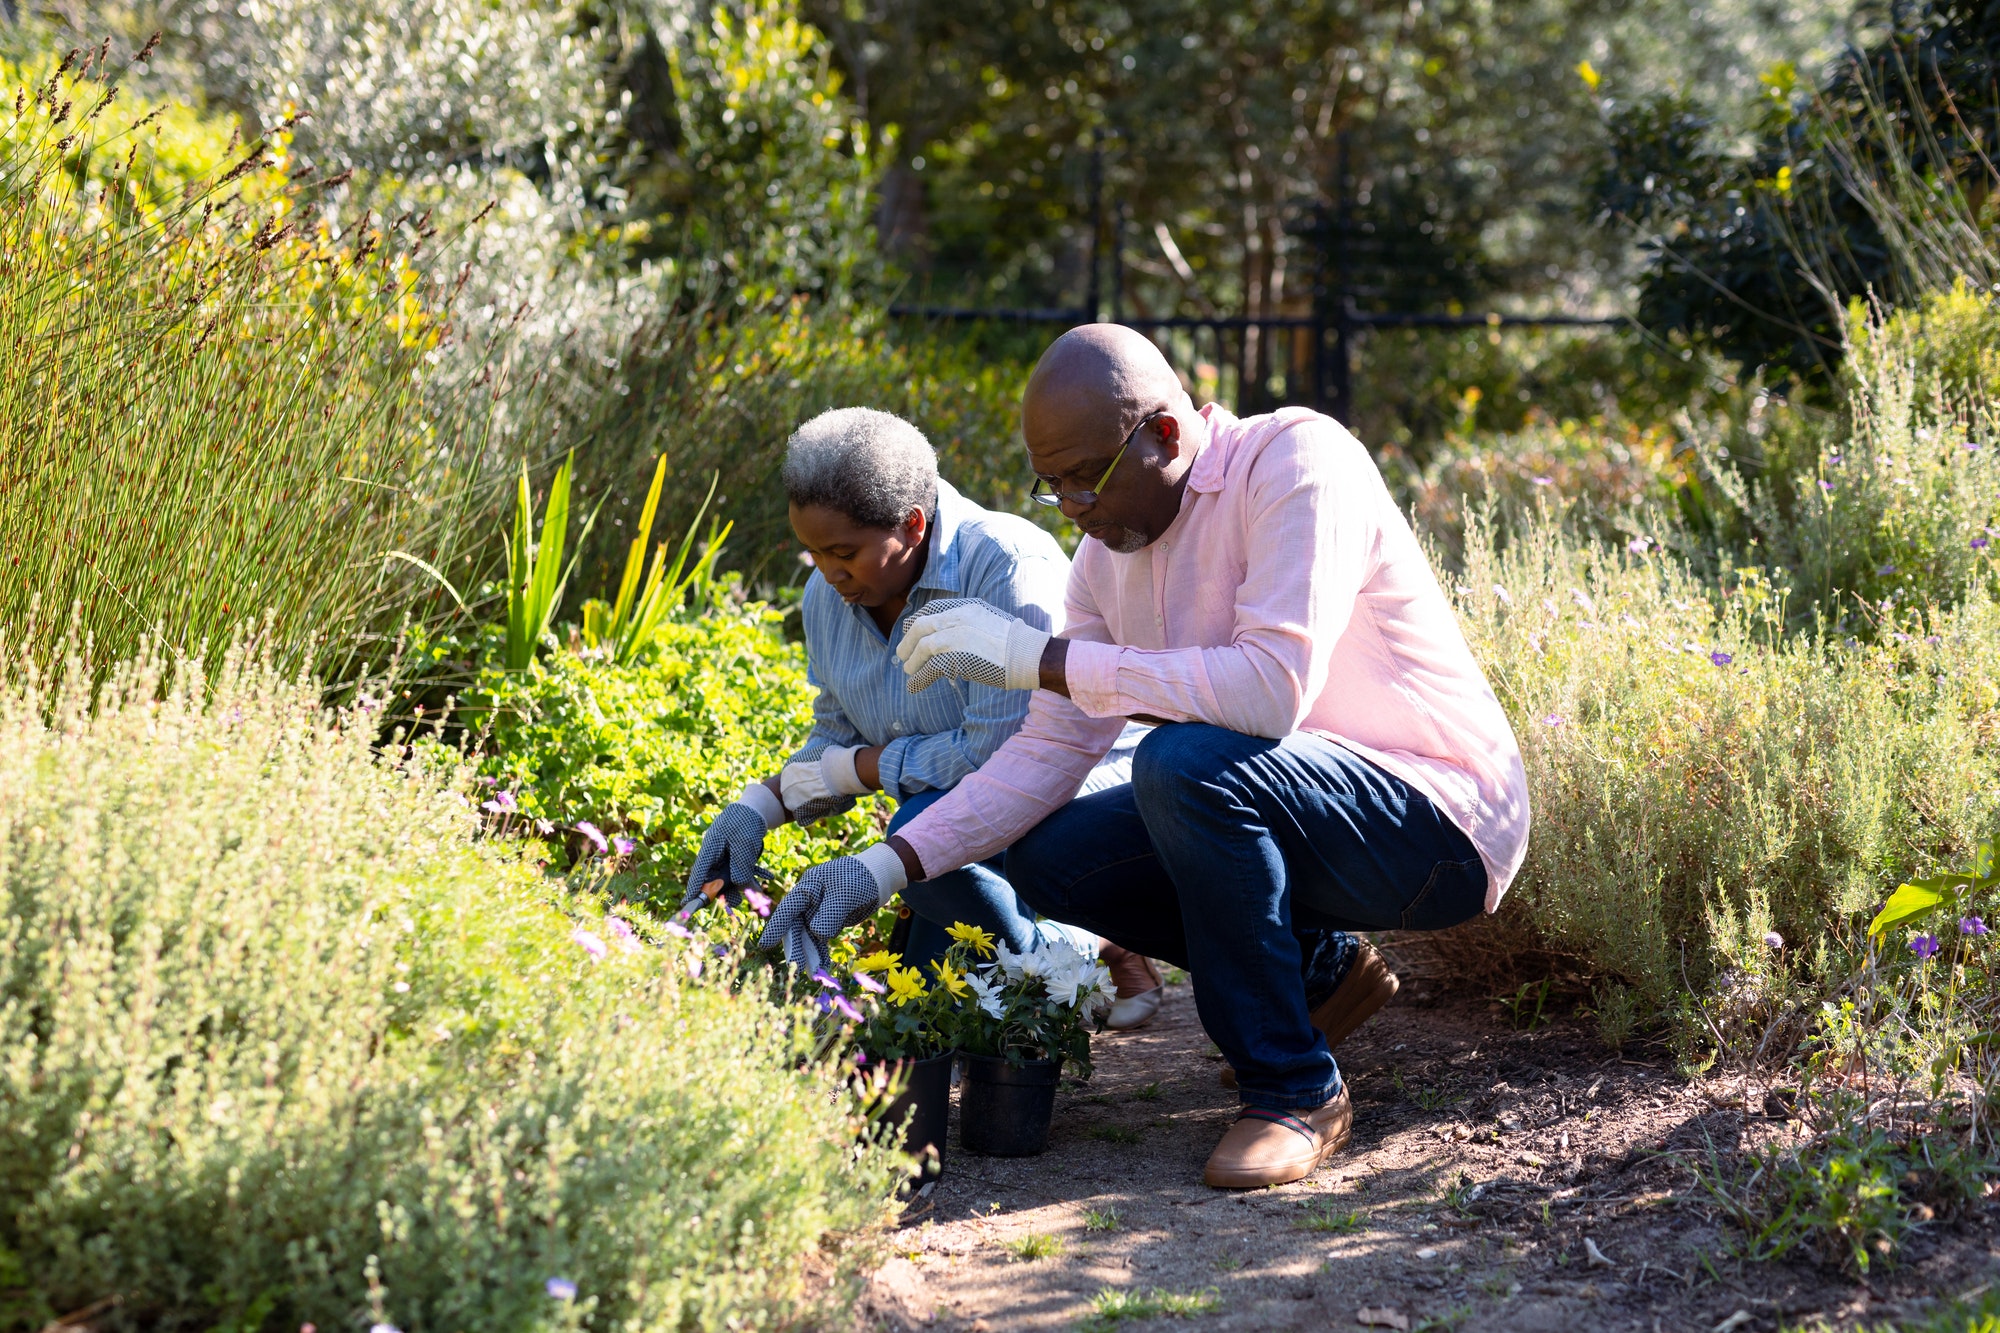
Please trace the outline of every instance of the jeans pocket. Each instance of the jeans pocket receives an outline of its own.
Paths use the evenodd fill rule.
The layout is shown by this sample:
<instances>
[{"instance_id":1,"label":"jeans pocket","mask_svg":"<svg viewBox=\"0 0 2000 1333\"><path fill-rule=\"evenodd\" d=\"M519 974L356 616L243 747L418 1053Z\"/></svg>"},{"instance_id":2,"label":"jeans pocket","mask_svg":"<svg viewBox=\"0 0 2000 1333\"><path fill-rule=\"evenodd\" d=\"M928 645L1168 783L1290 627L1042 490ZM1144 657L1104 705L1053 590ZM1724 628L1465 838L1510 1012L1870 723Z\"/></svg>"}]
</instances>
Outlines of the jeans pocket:
<instances>
[{"instance_id":1,"label":"jeans pocket","mask_svg":"<svg viewBox=\"0 0 2000 1333\"><path fill-rule=\"evenodd\" d=\"M1487 875L1483 862L1475 858L1467 861L1438 861L1423 887L1401 913L1401 928L1411 930L1441 930L1467 921L1484 909Z\"/></svg>"}]
</instances>

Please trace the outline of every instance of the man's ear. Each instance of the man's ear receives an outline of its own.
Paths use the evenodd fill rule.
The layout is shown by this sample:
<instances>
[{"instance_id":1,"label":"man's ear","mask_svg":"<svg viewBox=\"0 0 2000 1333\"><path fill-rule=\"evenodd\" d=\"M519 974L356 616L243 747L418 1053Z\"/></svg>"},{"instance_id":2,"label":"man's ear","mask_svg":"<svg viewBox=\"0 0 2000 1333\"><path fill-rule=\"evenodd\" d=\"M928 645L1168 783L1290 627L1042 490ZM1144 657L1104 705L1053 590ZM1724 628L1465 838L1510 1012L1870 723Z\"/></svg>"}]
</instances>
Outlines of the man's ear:
<instances>
[{"instance_id":1,"label":"man's ear","mask_svg":"<svg viewBox=\"0 0 2000 1333\"><path fill-rule=\"evenodd\" d=\"M1180 421L1169 411L1156 417L1153 424L1163 450L1177 459L1180 455L1183 436Z\"/></svg>"}]
</instances>

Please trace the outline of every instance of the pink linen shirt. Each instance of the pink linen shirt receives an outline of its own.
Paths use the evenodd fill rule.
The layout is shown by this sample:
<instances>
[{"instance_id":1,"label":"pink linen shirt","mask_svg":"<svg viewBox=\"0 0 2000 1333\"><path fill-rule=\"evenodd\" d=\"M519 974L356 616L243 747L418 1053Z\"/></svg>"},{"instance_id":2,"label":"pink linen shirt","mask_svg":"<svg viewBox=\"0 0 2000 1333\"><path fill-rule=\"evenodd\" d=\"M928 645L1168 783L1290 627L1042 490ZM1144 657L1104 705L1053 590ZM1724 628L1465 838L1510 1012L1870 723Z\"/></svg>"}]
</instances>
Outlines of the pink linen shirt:
<instances>
[{"instance_id":1,"label":"pink linen shirt","mask_svg":"<svg viewBox=\"0 0 2000 1333\"><path fill-rule=\"evenodd\" d=\"M1066 595L1067 676L1071 698L1036 690L1023 726L978 769L900 831L931 876L992 856L1068 801L1132 715L1205 723L1271 739L1306 730L1338 743L1421 790L1474 843L1489 874L1486 911L1494 911L1525 857L1530 821L1526 777L1518 743L1415 536L1363 446L1333 419L1298 407L1243 420L1212 404L1201 410L1211 435L1191 466L1179 514L1157 542L1128 555L1086 539L1072 564Z\"/></svg>"}]
</instances>

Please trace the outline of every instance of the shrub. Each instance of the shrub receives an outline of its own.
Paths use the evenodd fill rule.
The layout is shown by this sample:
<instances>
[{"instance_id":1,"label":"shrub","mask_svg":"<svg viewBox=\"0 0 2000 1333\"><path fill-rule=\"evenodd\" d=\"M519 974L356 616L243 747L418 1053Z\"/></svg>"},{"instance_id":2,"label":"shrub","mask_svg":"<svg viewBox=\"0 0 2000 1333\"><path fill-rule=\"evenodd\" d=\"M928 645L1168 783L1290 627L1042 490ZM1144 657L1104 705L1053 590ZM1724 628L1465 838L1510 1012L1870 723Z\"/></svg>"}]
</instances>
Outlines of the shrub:
<instances>
[{"instance_id":1,"label":"shrub","mask_svg":"<svg viewBox=\"0 0 2000 1333\"><path fill-rule=\"evenodd\" d=\"M1542 942L1631 987L1642 1012L1660 1014L1682 990L1734 969L1734 1003L1768 1005L1777 976L1794 973L1824 984L1841 976L1862 913L1872 914L1885 886L1963 857L2000 822L2000 792L1990 779L2000 731L2000 677L1990 647L2000 629L2000 606L1980 598L1874 643L1782 636L1784 601L1751 570L1719 607L1679 561L1655 547L1616 552L1569 535L1549 511L1502 551L1488 526L1474 524L1456 597L1467 636L1513 720L1529 773L1534 825L1528 856L1505 913ZM1786 943L1781 953L1763 943L1774 929Z\"/></svg>"},{"instance_id":2,"label":"shrub","mask_svg":"<svg viewBox=\"0 0 2000 1333\"><path fill-rule=\"evenodd\" d=\"M413 609L444 597L431 576L396 552L445 568L457 562L498 390L441 393L428 368L447 336L446 291L423 281L382 226L354 228L339 239L299 217L303 198L287 185L284 132L232 152L233 124L111 99L113 87L70 71L42 74L0 133L0 334L10 349L0 376L0 524L20 539L0 591L0 621L23 628L46 661L73 604L102 661L130 653L155 630L187 654L227 641L234 625L268 612L268 639L288 665L339 663ZM111 108L129 118L118 132L108 125Z\"/></svg>"},{"instance_id":3,"label":"shrub","mask_svg":"<svg viewBox=\"0 0 2000 1333\"><path fill-rule=\"evenodd\" d=\"M702 834L719 808L734 799L746 783L776 771L810 732L812 712L802 645L784 642L775 632L779 615L760 605L720 608L687 623L666 623L632 666L620 666L591 653L563 650L545 653L524 672L485 671L477 704L491 709L493 754L482 763L482 773L515 794L524 814L570 829L584 821L632 836L639 844L620 890L657 904L676 908ZM849 849L850 841L874 832L873 806L866 804L806 828L789 823L770 834L764 865L782 879Z\"/></svg>"},{"instance_id":4,"label":"shrub","mask_svg":"<svg viewBox=\"0 0 2000 1333\"><path fill-rule=\"evenodd\" d=\"M831 1066L814 1057L810 1007L789 1008L689 978L707 955L679 942L612 950L601 900L560 891L500 843L476 837L466 778L402 745L378 759L372 718L318 710L316 688L237 655L211 671L144 660L118 668L93 702L78 666L55 691L30 667L0 678L0 1080L0 1270L7 1275L10 1328L88 1307L96 1328L350 1327L373 1320L406 1328L765 1328L795 1315L806 1270L831 1234L873 1221L890 1182L886 1154L862 1150Z\"/></svg>"}]
</instances>

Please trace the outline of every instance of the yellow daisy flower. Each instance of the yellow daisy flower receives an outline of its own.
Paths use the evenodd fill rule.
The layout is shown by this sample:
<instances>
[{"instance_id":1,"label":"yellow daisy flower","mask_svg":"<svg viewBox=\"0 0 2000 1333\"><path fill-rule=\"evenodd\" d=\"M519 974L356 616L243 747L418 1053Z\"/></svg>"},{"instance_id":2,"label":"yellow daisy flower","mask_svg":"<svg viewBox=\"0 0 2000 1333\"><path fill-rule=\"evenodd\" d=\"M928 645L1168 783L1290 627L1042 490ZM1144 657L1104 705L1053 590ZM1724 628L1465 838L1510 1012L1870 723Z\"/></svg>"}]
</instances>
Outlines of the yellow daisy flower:
<instances>
[{"instance_id":1,"label":"yellow daisy flower","mask_svg":"<svg viewBox=\"0 0 2000 1333\"><path fill-rule=\"evenodd\" d=\"M948 959L941 959L933 964L940 985L955 997L964 998L970 993L965 981L964 975L954 968Z\"/></svg>"},{"instance_id":2,"label":"yellow daisy flower","mask_svg":"<svg viewBox=\"0 0 2000 1333\"><path fill-rule=\"evenodd\" d=\"M888 972L900 962L900 956L885 950L878 950L854 960L853 971L867 973Z\"/></svg>"},{"instance_id":3,"label":"yellow daisy flower","mask_svg":"<svg viewBox=\"0 0 2000 1333\"><path fill-rule=\"evenodd\" d=\"M992 957L995 953L995 939L989 932L982 928L959 922L949 927L947 932L953 939L970 946L980 957Z\"/></svg>"},{"instance_id":4,"label":"yellow daisy flower","mask_svg":"<svg viewBox=\"0 0 2000 1333\"><path fill-rule=\"evenodd\" d=\"M891 967L885 976L890 989L890 998L893 1005L901 1006L915 1000L921 1000L928 993L920 972L916 968Z\"/></svg>"}]
</instances>

